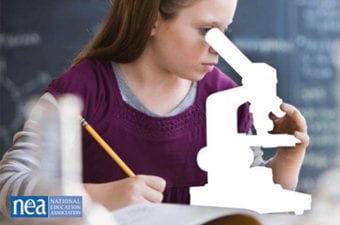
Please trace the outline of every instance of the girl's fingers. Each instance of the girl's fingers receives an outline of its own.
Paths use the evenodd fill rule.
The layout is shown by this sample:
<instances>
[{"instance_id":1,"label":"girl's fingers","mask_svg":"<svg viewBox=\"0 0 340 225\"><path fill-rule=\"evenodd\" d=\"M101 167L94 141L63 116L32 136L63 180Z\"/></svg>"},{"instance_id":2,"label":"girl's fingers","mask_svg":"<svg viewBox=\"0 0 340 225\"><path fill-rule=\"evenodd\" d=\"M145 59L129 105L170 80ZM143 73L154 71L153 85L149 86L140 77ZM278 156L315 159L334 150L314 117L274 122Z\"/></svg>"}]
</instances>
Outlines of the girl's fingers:
<instances>
[{"instance_id":1,"label":"girl's fingers","mask_svg":"<svg viewBox=\"0 0 340 225\"><path fill-rule=\"evenodd\" d=\"M163 193L151 188L147 186L145 186L145 190L144 188L142 195L145 200L149 202L155 203L159 203L162 202L163 198Z\"/></svg>"},{"instance_id":2,"label":"girl's fingers","mask_svg":"<svg viewBox=\"0 0 340 225\"><path fill-rule=\"evenodd\" d=\"M165 188L166 184L166 181L162 178L157 176L147 175L138 175L145 183L145 184L151 188L157 190L155 191L163 192Z\"/></svg>"},{"instance_id":3,"label":"girl's fingers","mask_svg":"<svg viewBox=\"0 0 340 225\"><path fill-rule=\"evenodd\" d=\"M149 175L136 175L136 176L132 178L136 184L138 184L137 194L136 197L136 201L140 203L141 202L146 202L159 203L162 201L163 197L163 192L165 188L166 183L165 180L160 177Z\"/></svg>"},{"instance_id":4,"label":"girl's fingers","mask_svg":"<svg viewBox=\"0 0 340 225\"><path fill-rule=\"evenodd\" d=\"M274 114L275 113L270 112L269 114L269 118L272 120L275 120L279 118Z\"/></svg>"},{"instance_id":5,"label":"girl's fingers","mask_svg":"<svg viewBox=\"0 0 340 225\"><path fill-rule=\"evenodd\" d=\"M297 109L292 105L285 103L284 102L281 106L282 111L284 111L289 118L296 124L296 127L298 131L301 131L305 133L307 132L307 124L305 119L298 109Z\"/></svg>"},{"instance_id":6,"label":"girl's fingers","mask_svg":"<svg viewBox=\"0 0 340 225\"><path fill-rule=\"evenodd\" d=\"M295 131L294 134L295 137L301 141L301 145L305 146L309 146L308 145L310 141L310 139L308 135L309 134L303 133L305 132Z\"/></svg>"}]
</instances>

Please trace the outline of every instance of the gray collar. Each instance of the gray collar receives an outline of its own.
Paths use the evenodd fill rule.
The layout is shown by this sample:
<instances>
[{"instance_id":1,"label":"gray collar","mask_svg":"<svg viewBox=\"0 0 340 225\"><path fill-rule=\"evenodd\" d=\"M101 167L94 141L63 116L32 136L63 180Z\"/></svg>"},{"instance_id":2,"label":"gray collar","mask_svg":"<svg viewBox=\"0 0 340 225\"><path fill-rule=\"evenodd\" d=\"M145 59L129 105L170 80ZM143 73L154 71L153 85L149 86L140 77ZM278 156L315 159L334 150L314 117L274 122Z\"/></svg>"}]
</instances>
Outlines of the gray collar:
<instances>
[{"instance_id":1,"label":"gray collar","mask_svg":"<svg viewBox=\"0 0 340 225\"><path fill-rule=\"evenodd\" d=\"M178 106L170 112L164 115L160 115L153 112L147 108L133 92L131 88L130 88L121 71L118 65L118 64L113 62L112 64L116 79L118 83L119 89L120 92L124 102L125 102L129 105L137 110L146 114L153 117L168 117L177 115L184 111L191 106L194 102L196 97L197 87L197 82L194 82L188 93Z\"/></svg>"}]
</instances>

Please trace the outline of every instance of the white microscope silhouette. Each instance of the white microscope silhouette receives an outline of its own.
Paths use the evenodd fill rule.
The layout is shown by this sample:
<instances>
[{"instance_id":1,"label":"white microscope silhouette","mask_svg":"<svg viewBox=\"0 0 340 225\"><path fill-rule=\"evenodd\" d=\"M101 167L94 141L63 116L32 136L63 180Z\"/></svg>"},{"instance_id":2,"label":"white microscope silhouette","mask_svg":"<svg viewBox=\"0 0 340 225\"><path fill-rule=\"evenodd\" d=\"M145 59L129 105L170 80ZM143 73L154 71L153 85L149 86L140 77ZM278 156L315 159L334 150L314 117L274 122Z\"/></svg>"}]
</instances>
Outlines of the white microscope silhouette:
<instances>
[{"instance_id":1,"label":"white microscope silhouette","mask_svg":"<svg viewBox=\"0 0 340 225\"><path fill-rule=\"evenodd\" d=\"M206 41L225 61L229 63L242 78L242 86L212 94L207 98L207 146L200 151L197 158L199 166L208 173L208 182L206 186L190 188L191 204L198 205L226 207L239 208L253 210L259 213L272 213L293 211L298 215L311 208L311 196L306 194L282 189L281 185L273 183L272 169L265 167L250 167L254 158L251 146L273 147L284 146L293 146L300 141L293 136L286 134L268 134L273 127L273 123L268 117L270 111L279 116L283 114L279 107L282 101L277 95L276 89L277 79L275 69L264 63L253 63L219 30L215 28L209 31L206 36ZM237 107L247 102L251 103L250 110L253 115L253 122L257 132L255 136L238 133L237 126Z\"/></svg>"}]
</instances>

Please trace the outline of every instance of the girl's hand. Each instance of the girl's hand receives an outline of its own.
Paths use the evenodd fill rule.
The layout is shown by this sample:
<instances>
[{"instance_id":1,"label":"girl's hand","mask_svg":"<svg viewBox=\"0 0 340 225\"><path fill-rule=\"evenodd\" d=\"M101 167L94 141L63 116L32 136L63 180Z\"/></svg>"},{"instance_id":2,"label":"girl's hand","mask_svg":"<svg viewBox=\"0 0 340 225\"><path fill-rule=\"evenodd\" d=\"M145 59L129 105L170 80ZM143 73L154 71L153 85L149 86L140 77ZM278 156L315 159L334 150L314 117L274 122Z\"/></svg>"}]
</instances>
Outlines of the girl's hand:
<instances>
[{"instance_id":1,"label":"girl's hand","mask_svg":"<svg viewBox=\"0 0 340 225\"><path fill-rule=\"evenodd\" d=\"M150 202L154 203L158 203L162 201L163 197L163 192L166 184L165 180L159 177L155 176L139 175L134 176L136 177L131 177L124 179L107 183L96 184L90 183L85 183L84 187L93 200L98 202L111 211L130 205L138 203Z\"/></svg>"},{"instance_id":2,"label":"girl's hand","mask_svg":"<svg viewBox=\"0 0 340 225\"><path fill-rule=\"evenodd\" d=\"M300 163L303 158L305 150L309 143L309 137L307 131L307 126L305 118L302 115L295 107L287 103L283 103L280 107L282 111L286 113L286 115L280 118L276 117L272 112L269 116L274 123L274 127L271 133L277 134L281 133L292 134L302 142L293 147L288 147L280 148L279 153L280 156L286 159L294 161L299 161Z\"/></svg>"}]
</instances>

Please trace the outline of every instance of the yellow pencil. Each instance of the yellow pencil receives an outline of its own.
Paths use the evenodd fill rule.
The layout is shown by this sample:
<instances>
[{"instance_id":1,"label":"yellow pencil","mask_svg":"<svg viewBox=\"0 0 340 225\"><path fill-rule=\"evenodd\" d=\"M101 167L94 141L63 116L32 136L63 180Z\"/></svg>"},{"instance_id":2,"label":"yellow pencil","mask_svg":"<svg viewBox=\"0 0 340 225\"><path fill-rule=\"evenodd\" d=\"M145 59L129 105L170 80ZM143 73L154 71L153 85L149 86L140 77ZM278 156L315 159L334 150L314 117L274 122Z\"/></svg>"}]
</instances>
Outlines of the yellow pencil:
<instances>
[{"instance_id":1,"label":"yellow pencil","mask_svg":"<svg viewBox=\"0 0 340 225\"><path fill-rule=\"evenodd\" d=\"M111 148L101 137L92 127L93 126L89 125L85 119L81 117L81 124L88 132L98 143L110 156L118 165L129 177L132 177L136 175L134 173L122 160Z\"/></svg>"}]
</instances>

